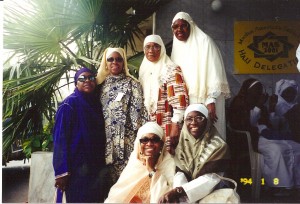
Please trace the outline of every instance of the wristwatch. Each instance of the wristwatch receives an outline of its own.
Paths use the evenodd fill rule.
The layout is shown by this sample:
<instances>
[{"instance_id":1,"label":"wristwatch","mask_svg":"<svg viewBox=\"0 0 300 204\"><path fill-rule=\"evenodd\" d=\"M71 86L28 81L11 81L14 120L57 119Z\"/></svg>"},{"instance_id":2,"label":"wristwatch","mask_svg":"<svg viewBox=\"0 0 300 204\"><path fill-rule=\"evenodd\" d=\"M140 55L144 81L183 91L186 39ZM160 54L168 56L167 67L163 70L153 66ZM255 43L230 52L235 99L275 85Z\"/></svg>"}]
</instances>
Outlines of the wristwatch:
<instances>
[{"instance_id":1,"label":"wristwatch","mask_svg":"<svg viewBox=\"0 0 300 204\"><path fill-rule=\"evenodd\" d=\"M152 178L156 171L154 170L152 170L149 174L149 178Z\"/></svg>"}]
</instances>

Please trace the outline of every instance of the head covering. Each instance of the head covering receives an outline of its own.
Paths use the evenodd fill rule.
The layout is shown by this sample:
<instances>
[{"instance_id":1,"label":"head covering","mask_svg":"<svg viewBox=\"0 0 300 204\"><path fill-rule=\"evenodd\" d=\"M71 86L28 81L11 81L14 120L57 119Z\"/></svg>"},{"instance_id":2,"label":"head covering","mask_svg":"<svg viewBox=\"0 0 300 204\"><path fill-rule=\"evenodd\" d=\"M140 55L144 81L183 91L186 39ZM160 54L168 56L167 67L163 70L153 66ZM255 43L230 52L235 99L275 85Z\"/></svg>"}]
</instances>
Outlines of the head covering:
<instances>
[{"instance_id":1,"label":"head covering","mask_svg":"<svg viewBox=\"0 0 300 204\"><path fill-rule=\"evenodd\" d=\"M111 188L107 200L106 198L105 203L129 203L136 194L140 189L145 180L149 180L149 173L146 167L142 163L140 159L140 144L139 140L143 135L148 133L152 133L156 134L164 139L164 133L161 127L154 122L146 122L139 130L134 145L134 149L130 156L129 160L127 165L121 174L119 179L115 185ZM152 178L151 177L150 192L151 194L150 203L157 203L159 198L168 191L172 189L173 177L175 173L175 164L173 159L169 153L163 148L160 156L157 162L156 167L156 172Z\"/></svg>"},{"instance_id":2,"label":"head covering","mask_svg":"<svg viewBox=\"0 0 300 204\"><path fill-rule=\"evenodd\" d=\"M145 55L144 57L139 70L139 80L143 88L144 98L145 98L144 103L147 110L149 114L154 113L157 108L158 95L159 88L167 79L167 66L176 66L170 59L167 55L165 47L163 41L159 35L150 35L145 38L144 43L144 47L150 42L159 44L161 47L160 56L157 62L152 62L148 60Z\"/></svg>"},{"instance_id":3,"label":"head covering","mask_svg":"<svg viewBox=\"0 0 300 204\"><path fill-rule=\"evenodd\" d=\"M197 26L188 13L180 12L175 15L172 21L172 25L177 19L182 19L188 22L190 26L190 34L187 41L179 41L174 34L173 39L173 47L171 55L172 61L181 67L189 92L190 103L204 103L210 93L222 93L227 99L230 95L230 91L221 54L218 48L212 39L201 30Z\"/></svg>"},{"instance_id":4,"label":"head covering","mask_svg":"<svg viewBox=\"0 0 300 204\"><path fill-rule=\"evenodd\" d=\"M84 72L87 72L92 74L95 75L95 73L91 70L85 67L84 67L80 69L75 73L75 74L74 78L75 86L77 85L77 80L80 75Z\"/></svg>"},{"instance_id":5,"label":"head covering","mask_svg":"<svg viewBox=\"0 0 300 204\"><path fill-rule=\"evenodd\" d=\"M110 72L107 66L107 58L114 52L118 52L121 56L123 58L124 64L123 72L124 72L126 76L130 76L131 78L136 79L131 75L130 75L127 63L127 60L126 53L123 48L107 48L104 52L102 58L101 64L98 70L97 77L96 76L97 82L97 84L101 84L110 73Z\"/></svg>"},{"instance_id":6,"label":"head covering","mask_svg":"<svg viewBox=\"0 0 300 204\"><path fill-rule=\"evenodd\" d=\"M164 132L162 128L155 122L148 122L143 125L143 126L139 128L137 135L138 138L141 139L143 135L147 134L148 133L152 133L158 136L162 139L164 135Z\"/></svg>"},{"instance_id":7,"label":"head covering","mask_svg":"<svg viewBox=\"0 0 300 204\"><path fill-rule=\"evenodd\" d=\"M185 122L179 138L179 143L175 151L175 160L176 166L184 172L189 178L191 180L196 178L207 173L214 173L223 172L226 170L228 162L230 156L228 147L219 134L217 130L214 126L209 127L209 123L205 128L203 135L197 139L192 136L189 132Z\"/></svg>"},{"instance_id":8,"label":"head covering","mask_svg":"<svg viewBox=\"0 0 300 204\"><path fill-rule=\"evenodd\" d=\"M278 97L278 101L275 108L275 113L280 116L282 116L295 105L297 104L297 94L295 97L293 101L291 102L287 102L282 96L283 91L290 87L294 88L297 92L298 94L298 85L295 80L291 80L281 79L276 83L275 92L275 93Z\"/></svg>"},{"instance_id":9,"label":"head covering","mask_svg":"<svg viewBox=\"0 0 300 204\"><path fill-rule=\"evenodd\" d=\"M196 111L202 113L207 119L208 115L208 110L205 105L201 104L193 104L189 105L185 111L184 116L185 119L189 113L193 111Z\"/></svg>"},{"instance_id":10,"label":"head covering","mask_svg":"<svg viewBox=\"0 0 300 204\"><path fill-rule=\"evenodd\" d=\"M296 51L296 56L298 60L297 66L299 73L300 71L300 42L299 45Z\"/></svg>"},{"instance_id":11,"label":"head covering","mask_svg":"<svg viewBox=\"0 0 300 204\"><path fill-rule=\"evenodd\" d=\"M237 95L240 97L246 97L248 94L249 89L251 89L254 85L259 84L263 85L261 83L261 82L256 79L252 78L249 78L247 79L243 82L241 87Z\"/></svg>"}]
</instances>

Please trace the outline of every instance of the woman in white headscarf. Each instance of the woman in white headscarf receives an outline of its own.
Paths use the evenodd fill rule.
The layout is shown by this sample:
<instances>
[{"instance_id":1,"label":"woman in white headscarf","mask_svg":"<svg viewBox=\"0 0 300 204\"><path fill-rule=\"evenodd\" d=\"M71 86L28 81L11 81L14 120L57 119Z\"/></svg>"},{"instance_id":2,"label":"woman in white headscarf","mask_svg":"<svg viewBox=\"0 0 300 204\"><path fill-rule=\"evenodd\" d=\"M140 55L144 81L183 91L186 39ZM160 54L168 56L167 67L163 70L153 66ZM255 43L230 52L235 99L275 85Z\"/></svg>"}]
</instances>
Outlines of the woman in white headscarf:
<instances>
[{"instance_id":1,"label":"woman in white headscarf","mask_svg":"<svg viewBox=\"0 0 300 204\"><path fill-rule=\"evenodd\" d=\"M276 84L275 93L270 99L270 104L269 108L270 114L270 121L272 125L272 131L268 137L263 136L259 138L258 149L263 155L263 174L266 184L270 187L274 187L273 192L276 195L289 195L292 187L300 188L300 143L295 142L295 133L292 128L294 120L299 120L299 113L291 117L288 115L296 112L294 108L297 104L298 84L293 80L280 79Z\"/></svg>"},{"instance_id":2,"label":"woman in white headscarf","mask_svg":"<svg viewBox=\"0 0 300 204\"><path fill-rule=\"evenodd\" d=\"M172 187L172 182L175 171L175 166L174 161L170 154L165 150L164 145L165 138L163 129L155 122L147 122L138 130L137 137L134 143L134 150L131 155L128 163L117 182L110 190L108 197L105 201L105 203L157 203L160 196L169 191Z\"/></svg>"},{"instance_id":3,"label":"woman in white headscarf","mask_svg":"<svg viewBox=\"0 0 300 204\"><path fill-rule=\"evenodd\" d=\"M100 101L102 106L105 123L106 140L105 157L108 167L110 175L111 183L106 185L109 189L117 180L122 171L125 167L128 161L130 155L133 150L133 144L138 130L148 119L148 115L143 103L143 94L141 85L134 77L130 75L127 65L126 52L121 48L107 48L104 53L102 59L101 64L98 70L97 79L97 83L100 84Z\"/></svg>"},{"instance_id":4,"label":"woman in white headscarf","mask_svg":"<svg viewBox=\"0 0 300 204\"><path fill-rule=\"evenodd\" d=\"M180 12L174 16L172 23L172 28L174 36L173 39L173 46L171 56L172 61L180 66L187 84L189 98L190 104L201 103L205 104L209 110L209 114L214 124L224 139L226 138L225 115L225 99L230 97L229 85L227 81L225 70L221 54L214 41L197 26L188 13Z\"/></svg>"},{"instance_id":5,"label":"woman in white headscarf","mask_svg":"<svg viewBox=\"0 0 300 204\"><path fill-rule=\"evenodd\" d=\"M175 145L180 133L179 126L182 123L184 112L189 103L186 85L180 68L172 62L168 56L167 56L165 47L161 38L159 35L148 35L144 41L144 51L145 55L139 70L139 81L141 82L145 99L144 103L149 115L151 121L155 121L164 129L167 139L170 135L174 140Z\"/></svg>"},{"instance_id":6,"label":"woman in white headscarf","mask_svg":"<svg viewBox=\"0 0 300 204\"><path fill-rule=\"evenodd\" d=\"M172 203L185 202L193 203L201 199L210 193L220 181L219 177L210 173L223 173L229 168L229 150L227 145L221 137L215 127L211 125L208 113L208 109L202 104L191 104L186 110L184 116L185 120L183 128L181 132L179 143L176 149L175 158L176 169L178 170L174 178L173 185L173 189L160 198L160 203Z\"/></svg>"}]
</instances>

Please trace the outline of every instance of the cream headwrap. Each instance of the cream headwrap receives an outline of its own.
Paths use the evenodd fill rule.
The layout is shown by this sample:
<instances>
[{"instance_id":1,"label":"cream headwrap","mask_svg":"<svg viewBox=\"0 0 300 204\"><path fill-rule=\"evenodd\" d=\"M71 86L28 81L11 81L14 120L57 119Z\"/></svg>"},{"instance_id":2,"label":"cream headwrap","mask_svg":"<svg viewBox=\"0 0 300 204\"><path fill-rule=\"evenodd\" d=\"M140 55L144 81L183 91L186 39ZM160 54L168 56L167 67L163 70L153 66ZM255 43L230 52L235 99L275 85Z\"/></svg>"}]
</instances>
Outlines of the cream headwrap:
<instances>
[{"instance_id":1,"label":"cream headwrap","mask_svg":"<svg viewBox=\"0 0 300 204\"><path fill-rule=\"evenodd\" d=\"M275 108L275 113L280 116L282 116L297 103L297 94L293 101L289 103L290 102L285 101L285 99L281 96L284 90L290 87L294 88L297 92L298 94L298 86L296 82L297 81L292 80L280 79L276 84L275 93L278 97L278 101Z\"/></svg>"},{"instance_id":2,"label":"cream headwrap","mask_svg":"<svg viewBox=\"0 0 300 204\"><path fill-rule=\"evenodd\" d=\"M160 126L154 122L147 122L139 129L137 138L136 138L133 151L131 154L127 165L121 174L119 179L115 185L111 188L107 200L106 198L105 203L129 203L139 190L144 183L146 179L149 180L149 173L146 167L142 163L140 159L140 144L139 139L145 134L149 133L153 133L163 138L164 140L164 132ZM175 164L173 159L169 153L163 148L162 152L160 156L156 165L156 172L152 178L151 177L150 192L151 194L150 203L158 203L158 199L167 192L172 189L173 177L175 173Z\"/></svg>"},{"instance_id":3,"label":"cream headwrap","mask_svg":"<svg viewBox=\"0 0 300 204\"><path fill-rule=\"evenodd\" d=\"M124 62L124 66L123 70L125 70L124 72L126 76L129 76L135 79L131 74L130 76L129 70L127 64L127 59L126 54L123 48L107 48L104 52L102 58L101 64L98 70L97 77L96 75L97 83L97 84L101 84L105 79L109 74L110 76L110 72L107 66L107 58L114 52L118 52L121 56L122 57Z\"/></svg>"},{"instance_id":4,"label":"cream headwrap","mask_svg":"<svg viewBox=\"0 0 300 204\"><path fill-rule=\"evenodd\" d=\"M140 67L139 74L139 80L143 88L144 98L145 98L144 103L147 110L149 114L154 113L157 108L158 95L159 87L166 81L167 75L167 66L176 66L170 59L167 55L165 47L163 41L159 35L150 35L145 38L144 43L144 48L147 43L151 42L159 44L161 46L161 50L159 60L156 62L152 62L148 60L145 55Z\"/></svg>"},{"instance_id":5,"label":"cream headwrap","mask_svg":"<svg viewBox=\"0 0 300 204\"><path fill-rule=\"evenodd\" d=\"M189 105L185 111L184 116L185 119L189 113L193 111L197 111L201 113L207 118L208 116L208 110L205 105L201 104L193 104Z\"/></svg>"},{"instance_id":6,"label":"cream headwrap","mask_svg":"<svg viewBox=\"0 0 300 204\"><path fill-rule=\"evenodd\" d=\"M201 30L198 27L194 22L188 13L180 12L175 15L172 21L172 25L177 19L182 19L188 22L190 26L190 34L187 41L179 41L174 34L173 39L173 47L171 57L172 61L181 67L189 91L190 103L205 103L209 95L213 93L220 93L216 95L223 94L225 98L230 97L230 91L221 54L218 48L212 39Z\"/></svg>"},{"instance_id":7,"label":"cream headwrap","mask_svg":"<svg viewBox=\"0 0 300 204\"><path fill-rule=\"evenodd\" d=\"M162 128L155 122L149 122L145 123L142 127L140 127L138 131L137 136L139 139L143 137L142 136L148 133L152 133L158 136L162 139L164 135L164 132Z\"/></svg>"}]
</instances>

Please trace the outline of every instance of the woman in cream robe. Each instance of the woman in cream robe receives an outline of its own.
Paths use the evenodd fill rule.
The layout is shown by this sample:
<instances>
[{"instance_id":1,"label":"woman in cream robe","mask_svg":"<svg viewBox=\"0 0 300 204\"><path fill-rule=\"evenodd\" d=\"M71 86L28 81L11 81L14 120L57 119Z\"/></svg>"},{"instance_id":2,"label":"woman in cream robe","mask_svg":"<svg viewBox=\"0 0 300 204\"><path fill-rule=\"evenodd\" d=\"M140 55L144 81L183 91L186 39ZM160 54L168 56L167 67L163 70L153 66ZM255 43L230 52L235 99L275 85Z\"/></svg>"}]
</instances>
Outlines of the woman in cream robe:
<instances>
[{"instance_id":1,"label":"woman in cream robe","mask_svg":"<svg viewBox=\"0 0 300 204\"><path fill-rule=\"evenodd\" d=\"M182 19L188 23L189 35L186 41L182 41L177 39L175 34L177 29L173 29L173 46L171 56L172 61L181 67L183 75L187 85L190 104L203 103L208 107L210 116L214 121L215 116L218 118L216 123L214 124L223 139L226 139L225 104L225 99L230 97L229 85L227 81L225 70L221 54L215 42L197 26L189 14L184 12L180 12L175 15L172 22L172 27L178 19ZM214 105L214 111L209 107Z\"/></svg>"},{"instance_id":2,"label":"woman in cream robe","mask_svg":"<svg viewBox=\"0 0 300 204\"><path fill-rule=\"evenodd\" d=\"M152 177L147 169L146 165L143 164L143 160L141 152L141 145L139 140L147 133L152 133L159 137L164 141L164 131L157 123L153 122L148 122L139 129L134 145L134 150L131 155L128 163L117 182L110 190L108 197L105 201L105 203L128 203L132 202L153 203L157 203L160 196L172 189L172 183L173 177L175 173L175 166L174 161L170 154L165 150L164 145L161 152L161 153L155 166L155 172Z\"/></svg>"}]
</instances>

